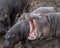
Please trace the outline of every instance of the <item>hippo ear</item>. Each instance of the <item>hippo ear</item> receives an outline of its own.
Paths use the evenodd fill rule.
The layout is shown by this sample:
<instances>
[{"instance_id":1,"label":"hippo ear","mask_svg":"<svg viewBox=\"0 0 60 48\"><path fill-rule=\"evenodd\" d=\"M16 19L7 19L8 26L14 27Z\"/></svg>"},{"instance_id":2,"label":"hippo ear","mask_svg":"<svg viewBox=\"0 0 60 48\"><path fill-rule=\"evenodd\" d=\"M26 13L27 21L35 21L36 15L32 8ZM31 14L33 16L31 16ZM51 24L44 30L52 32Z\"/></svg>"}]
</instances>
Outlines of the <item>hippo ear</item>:
<instances>
[{"instance_id":1,"label":"hippo ear","mask_svg":"<svg viewBox=\"0 0 60 48\"><path fill-rule=\"evenodd\" d=\"M27 13L26 16L27 20L34 20L32 19L37 20L39 17L38 16L30 13Z\"/></svg>"},{"instance_id":2,"label":"hippo ear","mask_svg":"<svg viewBox=\"0 0 60 48\"><path fill-rule=\"evenodd\" d=\"M32 20L32 17L32 16L34 16L29 13L25 13L24 16L26 20Z\"/></svg>"}]
</instances>

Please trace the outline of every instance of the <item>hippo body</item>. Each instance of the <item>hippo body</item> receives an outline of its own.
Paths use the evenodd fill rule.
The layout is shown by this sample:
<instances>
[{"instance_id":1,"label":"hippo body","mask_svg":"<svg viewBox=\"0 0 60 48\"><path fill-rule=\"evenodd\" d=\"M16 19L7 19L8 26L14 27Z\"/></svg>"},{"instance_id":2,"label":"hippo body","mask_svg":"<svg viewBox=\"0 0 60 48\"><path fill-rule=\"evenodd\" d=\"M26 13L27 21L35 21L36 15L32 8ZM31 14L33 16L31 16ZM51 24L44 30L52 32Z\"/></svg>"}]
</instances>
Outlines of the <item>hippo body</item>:
<instances>
[{"instance_id":1,"label":"hippo body","mask_svg":"<svg viewBox=\"0 0 60 48\"><path fill-rule=\"evenodd\" d=\"M56 47L54 48L60 48L60 12L56 12L58 13L52 13L48 14L48 18L47 16L48 21L51 26L50 25L51 29L50 28L51 32L50 34L52 34L52 37L53 35L56 40Z\"/></svg>"},{"instance_id":2,"label":"hippo body","mask_svg":"<svg viewBox=\"0 0 60 48\"><path fill-rule=\"evenodd\" d=\"M55 36L58 37L60 37L59 33L60 35L60 12L57 13L52 13L48 14L48 16L49 24L53 25L53 32L55 32ZM51 28L51 30L52 30L52 29Z\"/></svg>"}]
</instances>

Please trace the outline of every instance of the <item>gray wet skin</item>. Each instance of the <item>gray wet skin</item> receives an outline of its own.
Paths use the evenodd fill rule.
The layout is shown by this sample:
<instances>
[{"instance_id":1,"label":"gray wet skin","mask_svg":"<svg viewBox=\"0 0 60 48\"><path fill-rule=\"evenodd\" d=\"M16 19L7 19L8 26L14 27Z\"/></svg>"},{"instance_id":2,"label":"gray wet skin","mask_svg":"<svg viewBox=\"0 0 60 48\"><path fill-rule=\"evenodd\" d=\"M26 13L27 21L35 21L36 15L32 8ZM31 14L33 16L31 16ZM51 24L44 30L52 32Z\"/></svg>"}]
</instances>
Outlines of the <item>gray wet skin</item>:
<instances>
[{"instance_id":1,"label":"gray wet skin","mask_svg":"<svg viewBox=\"0 0 60 48\"><path fill-rule=\"evenodd\" d=\"M38 24L42 24L40 26L40 31L41 35L40 38L43 37L44 38L48 38L52 36L54 36L54 37L56 40L56 48L60 48L60 12L56 12L58 13L49 13L42 17L40 17L40 18L38 16L33 17L36 18L34 19L39 18L40 19L41 18L43 18L44 22L43 21L42 23L42 19L41 20L41 22ZM44 20L45 19L47 20ZM46 23L46 24L45 25L45 23Z\"/></svg>"},{"instance_id":2,"label":"gray wet skin","mask_svg":"<svg viewBox=\"0 0 60 48\"><path fill-rule=\"evenodd\" d=\"M27 36L23 36L24 34L28 35L28 33L29 31L27 31L27 30L29 30L29 26L28 23L25 25L25 23L26 23L25 20L21 22L20 22L21 20L17 22L12 28L8 30L8 33L6 34L5 39L7 40L5 42L4 48L13 48L16 43L16 41L18 43L20 40L22 43L23 41L21 41L21 39L24 39L24 37L27 37ZM40 27L42 25L43 26L44 25L44 28L47 28L45 29L46 30L46 29L51 29L49 28L50 27L50 24L47 23L47 20L43 18L40 18L36 16L31 15L29 12L27 16L28 19L27 20L30 20L30 19L36 19L37 20L37 22L38 23L37 26L39 27L37 29L38 29L38 34L39 36L38 37L42 37L40 36L42 34L40 30L42 29ZM20 31L20 33L21 35L20 36L18 35L18 31ZM26 30L24 31L24 26L27 27ZM29 42L29 45L32 45L32 44L30 44L30 43L32 43L32 42L28 41ZM12 34L12 33L16 33L17 35ZM45 26L44 24L48 24ZM55 12L55 11L52 11L52 12ZM31 16L28 18L28 16ZM19 37L22 37L19 39ZM22 24L22 23L24 23ZM15 29L17 29L15 30ZM48 32L49 30L47 32ZM26 31L26 33L25 32ZM9 33L9 32L11 32ZM13 37L13 36L15 36ZM16 40L14 41L14 40ZM9 42L11 42L9 43ZM7 44L9 44L7 45ZM50 12L50 11L49 11ZM20 26L20 27L19 27ZM11 33L11 34L10 33ZM8 36L8 37L7 37ZM18 37L18 38L17 38ZM16 38L17 38L17 39ZM25 38L26 39L26 38ZM17 41L18 41L18 42ZM25 43L24 43L25 44ZM31 47L31 46L30 47Z\"/></svg>"},{"instance_id":3,"label":"gray wet skin","mask_svg":"<svg viewBox=\"0 0 60 48\"><path fill-rule=\"evenodd\" d=\"M40 26L38 27L39 33L38 34L39 35L38 38L43 39L46 38L47 39L47 38L50 38L51 36L54 36L56 38L56 46L57 48L60 48L60 12L55 12L55 13L48 13L43 15L45 15L40 17L35 15L32 15L33 14L27 13L27 16L26 16L27 17L27 20L31 20L34 19L37 20L38 26ZM40 35L39 34L40 34ZM43 38L42 38L43 37Z\"/></svg>"},{"instance_id":4,"label":"gray wet skin","mask_svg":"<svg viewBox=\"0 0 60 48\"><path fill-rule=\"evenodd\" d=\"M36 9L31 12L31 14L35 14L42 13L51 13L56 12L56 8L54 7L40 7Z\"/></svg>"},{"instance_id":5,"label":"gray wet skin","mask_svg":"<svg viewBox=\"0 0 60 48\"><path fill-rule=\"evenodd\" d=\"M21 48L28 48L26 47L30 48L33 48L33 45L31 41L27 39L29 38L27 38L29 34L29 29L30 29L28 21L24 20L21 20L17 22L14 26L9 29L4 37L5 37L5 39L4 48L14 48L14 47L20 40L21 44ZM28 44L28 46L24 45L27 44Z\"/></svg>"}]
</instances>

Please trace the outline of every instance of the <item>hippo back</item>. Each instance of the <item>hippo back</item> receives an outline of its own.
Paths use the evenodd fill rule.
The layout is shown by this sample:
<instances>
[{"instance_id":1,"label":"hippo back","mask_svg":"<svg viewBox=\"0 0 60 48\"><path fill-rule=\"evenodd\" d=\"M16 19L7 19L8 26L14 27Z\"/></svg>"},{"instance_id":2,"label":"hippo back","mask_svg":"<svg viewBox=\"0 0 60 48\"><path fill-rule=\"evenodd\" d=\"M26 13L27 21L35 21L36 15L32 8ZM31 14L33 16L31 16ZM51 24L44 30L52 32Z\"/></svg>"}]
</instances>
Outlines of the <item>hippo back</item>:
<instances>
[{"instance_id":1,"label":"hippo back","mask_svg":"<svg viewBox=\"0 0 60 48\"><path fill-rule=\"evenodd\" d=\"M35 14L42 13L47 13L56 12L56 11L55 7L40 7L31 12L31 14Z\"/></svg>"}]
</instances>

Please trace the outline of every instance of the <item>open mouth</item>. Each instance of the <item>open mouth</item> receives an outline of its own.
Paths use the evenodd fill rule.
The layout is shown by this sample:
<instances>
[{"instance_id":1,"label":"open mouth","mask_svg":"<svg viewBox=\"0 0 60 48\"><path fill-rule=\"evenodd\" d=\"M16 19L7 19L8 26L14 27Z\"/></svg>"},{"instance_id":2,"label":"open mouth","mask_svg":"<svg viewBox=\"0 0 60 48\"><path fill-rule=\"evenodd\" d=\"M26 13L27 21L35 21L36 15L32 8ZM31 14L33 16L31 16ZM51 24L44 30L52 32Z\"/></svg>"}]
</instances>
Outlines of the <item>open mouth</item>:
<instances>
[{"instance_id":1,"label":"open mouth","mask_svg":"<svg viewBox=\"0 0 60 48\"><path fill-rule=\"evenodd\" d=\"M34 20L30 21L29 22L30 26L30 30L28 38L30 40L35 40L37 37L36 26L36 21Z\"/></svg>"}]
</instances>

